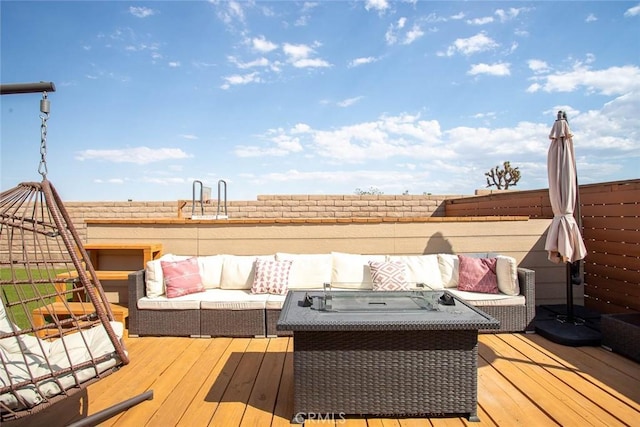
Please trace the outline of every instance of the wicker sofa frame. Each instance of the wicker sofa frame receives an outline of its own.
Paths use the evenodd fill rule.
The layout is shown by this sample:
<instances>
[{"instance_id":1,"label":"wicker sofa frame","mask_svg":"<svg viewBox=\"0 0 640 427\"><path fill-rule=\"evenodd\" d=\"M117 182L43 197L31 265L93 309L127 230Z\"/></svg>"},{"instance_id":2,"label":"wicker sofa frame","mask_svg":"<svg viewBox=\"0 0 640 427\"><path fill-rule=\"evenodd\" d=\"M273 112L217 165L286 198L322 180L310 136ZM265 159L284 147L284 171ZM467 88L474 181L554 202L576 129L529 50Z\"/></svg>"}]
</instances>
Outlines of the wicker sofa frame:
<instances>
[{"instance_id":1,"label":"wicker sofa frame","mask_svg":"<svg viewBox=\"0 0 640 427\"><path fill-rule=\"evenodd\" d=\"M202 337L228 336L239 337L272 336L284 336L291 335L291 331L277 331L276 326L281 310L277 309L227 310L150 310L137 308L137 301L145 296L145 270L139 270L129 275L129 311L128 324L129 336L179 336ZM481 310L500 321L500 329L481 330L481 332L533 332L535 312L535 271L518 267L518 276L521 295L525 296L526 302L525 306L482 306Z\"/></svg>"},{"instance_id":2,"label":"wicker sofa frame","mask_svg":"<svg viewBox=\"0 0 640 427\"><path fill-rule=\"evenodd\" d=\"M129 274L129 311L128 324L129 336L180 336L201 337L224 336L244 337L265 336L265 313L263 309L239 310L215 310L203 309L193 310L189 309L179 310L155 310L139 309L136 302L145 296L145 270L140 270Z\"/></svg>"}]
</instances>

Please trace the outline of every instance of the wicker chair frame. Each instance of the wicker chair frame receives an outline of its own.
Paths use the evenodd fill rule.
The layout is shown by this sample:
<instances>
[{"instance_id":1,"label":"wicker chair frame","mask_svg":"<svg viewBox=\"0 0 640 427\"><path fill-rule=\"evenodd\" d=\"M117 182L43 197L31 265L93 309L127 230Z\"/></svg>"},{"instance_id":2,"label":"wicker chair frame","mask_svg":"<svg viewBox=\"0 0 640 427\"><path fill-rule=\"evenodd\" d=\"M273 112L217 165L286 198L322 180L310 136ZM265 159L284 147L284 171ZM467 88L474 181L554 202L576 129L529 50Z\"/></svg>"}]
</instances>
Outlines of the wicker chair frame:
<instances>
[{"instance_id":1,"label":"wicker chair frame","mask_svg":"<svg viewBox=\"0 0 640 427\"><path fill-rule=\"evenodd\" d=\"M41 183L31 182L23 183L0 194L0 289L1 315L0 345L27 341L40 347L45 366L49 366L48 373L17 380L10 373L16 362L5 358L5 353L0 351L0 396L13 396L18 404L10 407L0 401L0 423L21 418L40 411L86 387L90 383L113 372L129 362L124 346L111 323L114 317L97 275L69 216L58 194L52 184L45 177ZM114 350L105 354L97 354L84 334L96 327L103 328ZM44 349L57 340L62 340L66 358L63 370L50 363ZM75 338L84 344L89 355L88 360L77 363L64 339L78 332ZM41 394L43 383L57 383L61 391L53 397ZM37 391L41 401L36 404L25 400L21 393L26 387ZM71 305L81 300L82 313L71 309ZM87 367L95 373L86 380ZM25 366L31 355L23 354ZM69 377L73 379L71 386L68 385ZM79 375L81 369L85 374Z\"/></svg>"}]
</instances>

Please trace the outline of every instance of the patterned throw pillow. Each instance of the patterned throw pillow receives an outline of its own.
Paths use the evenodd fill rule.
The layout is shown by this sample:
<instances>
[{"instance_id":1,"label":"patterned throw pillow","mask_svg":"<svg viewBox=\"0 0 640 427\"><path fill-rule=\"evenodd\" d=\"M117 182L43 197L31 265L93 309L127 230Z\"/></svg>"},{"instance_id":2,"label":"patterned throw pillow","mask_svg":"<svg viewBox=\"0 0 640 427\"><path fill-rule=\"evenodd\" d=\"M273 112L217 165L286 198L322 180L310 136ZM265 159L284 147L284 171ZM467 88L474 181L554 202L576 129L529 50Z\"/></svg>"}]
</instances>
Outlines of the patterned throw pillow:
<instances>
[{"instance_id":1,"label":"patterned throw pillow","mask_svg":"<svg viewBox=\"0 0 640 427\"><path fill-rule=\"evenodd\" d=\"M395 261L386 261L382 262L374 261L370 261L369 264L370 267L374 291L395 291L408 289L408 283L406 280L406 269L404 263Z\"/></svg>"},{"instance_id":2,"label":"patterned throw pillow","mask_svg":"<svg viewBox=\"0 0 640 427\"><path fill-rule=\"evenodd\" d=\"M205 291L200 274L197 258L193 257L184 260L176 261L161 261L161 266L165 284L167 298L173 298L194 293Z\"/></svg>"},{"instance_id":3,"label":"patterned throw pillow","mask_svg":"<svg viewBox=\"0 0 640 427\"><path fill-rule=\"evenodd\" d=\"M289 280L289 274L293 260L267 260L257 258L255 261L255 271L254 280L251 292L255 294L261 294L268 293L278 295L283 295L287 293Z\"/></svg>"},{"instance_id":4,"label":"patterned throw pillow","mask_svg":"<svg viewBox=\"0 0 640 427\"><path fill-rule=\"evenodd\" d=\"M459 259L459 279L457 289L463 291L494 294L499 294L497 279L496 268L497 258L475 258L462 255L458 255Z\"/></svg>"}]
</instances>

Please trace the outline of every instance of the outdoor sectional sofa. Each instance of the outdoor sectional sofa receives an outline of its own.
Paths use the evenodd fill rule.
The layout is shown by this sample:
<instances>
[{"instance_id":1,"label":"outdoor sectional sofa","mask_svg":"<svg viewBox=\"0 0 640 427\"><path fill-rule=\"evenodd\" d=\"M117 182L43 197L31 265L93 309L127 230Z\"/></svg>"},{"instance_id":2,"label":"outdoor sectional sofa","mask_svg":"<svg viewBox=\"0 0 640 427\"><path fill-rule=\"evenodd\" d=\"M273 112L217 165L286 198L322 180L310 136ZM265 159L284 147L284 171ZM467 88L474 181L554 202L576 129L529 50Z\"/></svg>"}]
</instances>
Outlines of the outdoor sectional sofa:
<instances>
[{"instance_id":1,"label":"outdoor sectional sofa","mask_svg":"<svg viewBox=\"0 0 640 427\"><path fill-rule=\"evenodd\" d=\"M321 290L324 283L330 283L334 292L342 290L390 290L400 282L410 289L426 289L445 290L458 296L500 321L500 328L485 332L515 332L532 331L535 312L535 271L519 267L513 258L492 253L472 254L390 255L364 255L333 252L325 254L299 254L281 253L254 256L222 255L192 257L167 254L159 260L150 261L145 269L129 274L129 336L181 336L204 337L227 336L235 337L287 335L287 331L276 331L276 324L288 289ZM491 266L490 283L497 283L498 293L486 293L488 289L478 288L482 292L462 290L470 280L476 285L486 285L484 274L487 266Z\"/></svg>"}]
</instances>

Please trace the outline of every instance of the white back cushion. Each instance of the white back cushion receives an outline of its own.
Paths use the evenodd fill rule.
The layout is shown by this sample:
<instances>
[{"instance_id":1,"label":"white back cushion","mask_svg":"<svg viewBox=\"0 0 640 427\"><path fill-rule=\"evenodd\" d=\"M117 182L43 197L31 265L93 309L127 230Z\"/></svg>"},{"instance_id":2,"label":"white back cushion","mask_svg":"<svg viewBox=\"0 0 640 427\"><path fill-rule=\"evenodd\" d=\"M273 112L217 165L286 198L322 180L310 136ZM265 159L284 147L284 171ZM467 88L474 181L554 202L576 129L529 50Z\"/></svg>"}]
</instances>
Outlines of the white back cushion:
<instances>
[{"instance_id":1,"label":"white back cushion","mask_svg":"<svg viewBox=\"0 0 640 427\"><path fill-rule=\"evenodd\" d=\"M514 296L519 295L520 291L517 273L517 264L515 258L502 255L497 255L496 272L499 291L507 295Z\"/></svg>"},{"instance_id":2,"label":"white back cushion","mask_svg":"<svg viewBox=\"0 0 640 427\"><path fill-rule=\"evenodd\" d=\"M165 292L164 278L160 261L177 261L191 258L188 256L180 256L172 254L164 254L161 258L147 262L145 274L146 296L153 298L164 294Z\"/></svg>"},{"instance_id":3,"label":"white back cushion","mask_svg":"<svg viewBox=\"0 0 640 427\"><path fill-rule=\"evenodd\" d=\"M438 261L442 277L442 281L444 288L457 288L459 280L459 260L457 255L447 254L438 254Z\"/></svg>"},{"instance_id":4,"label":"white back cushion","mask_svg":"<svg viewBox=\"0 0 640 427\"><path fill-rule=\"evenodd\" d=\"M292 260L291 269L289 273L289 289L306 289L321 288L323 284L331 281L332 269L332 256L330 253L326 254L298 254L282 253L278 252L276 255L276 260Z\"/></svg>"},{"instance_id":5,"label":"white back cushion","mask_svg":"<svg viewBox=\"0 0 640 427\"><path fill-rule=\"evenodd\" d=\"M258 258L268 260L275 260L274 255L250 255L246 256L232 255L226 255L223 260L220 289L251 289L254 281L255 273L255 260Z\"/></svg>"},{"instance_id":6,"label":"white back cushion","mask_svg":"<svg viewBox=\"0 0 640 427\"><path fill-rule=\"evenodd\" d=\"M332 267L331 282L332 286L336 287L354 289L372 289L372 280L369 261L378 261L382 262L386 260L386 255L368 255L352 254L336 252L332 252Z\"/></svg>"},{"instance_id":7,"label":"white back cushion","mask_svg":"<svg viewBox=\"0 0 640 427\"><path fill-rule=\"evenodd\" d=\"M405 264L406 280L412 287L419 283L423 283L427 287L433 289L443 289L443 284L442 275L440 270L437 253L429 255L391 255L387 257L389 261L398 261Z\"/></svg>"},{"instance_id":8,"label":"white back cushion","mask_svg":"<svg viewBox=\"0 0 640 427\"><path fill-rule=\"evenodd\" d=\"M223 262L225 255L214 255L210 256L200 256L197 258L201 279L202 277L202 282L205 289L214 289L220 287L222 272Z\"/></svg>"}]
</instances>

